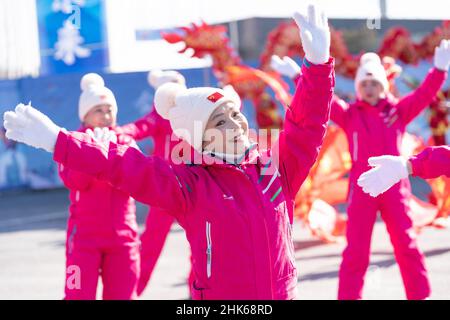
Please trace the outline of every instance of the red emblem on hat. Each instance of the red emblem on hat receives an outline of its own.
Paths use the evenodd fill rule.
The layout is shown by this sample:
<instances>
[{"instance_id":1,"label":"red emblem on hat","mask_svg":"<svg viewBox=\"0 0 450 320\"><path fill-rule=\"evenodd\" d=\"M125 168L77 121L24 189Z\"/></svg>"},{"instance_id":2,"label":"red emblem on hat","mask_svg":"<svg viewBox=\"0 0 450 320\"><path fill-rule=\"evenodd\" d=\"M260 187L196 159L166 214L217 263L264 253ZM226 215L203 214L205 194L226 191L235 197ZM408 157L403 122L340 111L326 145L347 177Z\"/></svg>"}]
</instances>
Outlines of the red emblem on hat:
<instances>
[{"instance_id":1,"label":"red emblem on hat","mask_svg":"<svg viewBox=\"0 0 450 320\"><path fill-rule=\"evenodd\" d=\"M102 100L104 100L108 97L105 95L101 95L100 98Z\"/></svg>"},{"instance_id":2,"label":"red emblem on hat","mask_svg":"<svg viewBox=\"0 0 450 320\"><path fill-rule=\"evenodd\" d=\"M214 103L216 102L224 96L219 92L216 92L212 94L207 97L208 100Z\"/></svg>"}]
</instances>

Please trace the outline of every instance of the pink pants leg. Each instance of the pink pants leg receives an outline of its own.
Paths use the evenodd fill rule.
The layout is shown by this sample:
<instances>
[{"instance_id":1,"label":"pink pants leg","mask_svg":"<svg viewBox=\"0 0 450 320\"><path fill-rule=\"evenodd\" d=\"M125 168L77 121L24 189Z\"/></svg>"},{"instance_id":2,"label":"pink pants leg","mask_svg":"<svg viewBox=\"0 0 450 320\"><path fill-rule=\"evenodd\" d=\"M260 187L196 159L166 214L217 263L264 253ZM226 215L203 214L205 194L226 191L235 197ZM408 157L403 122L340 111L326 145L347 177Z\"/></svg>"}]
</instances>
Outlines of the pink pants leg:
<instances>
[{"instance_id":1,"label":"pink pants leg","mask_svg":"<svg viewBox=\"0 0 450 320\"><path fill-rule=\"evenodd\" d=\"M77 229L69 225L66 246L66 269L65 292L65 300L95 300L99 274L99 272L101 265L102 255L100 250L87 244L89 243L81 240L83 239L74 238Z\"/></svg>"},{"instance_id":2,"label":"pink pants leg","mask_svg":"<svg viewBox=\"0 0 450 320\"><path fill-rule=\"evenodd\" d=\"M407 199L409 190L403 187L403 192L400 192L400 184L395 188L390 190L381 196L382 203L381 206L381 213L382 217L385 222L394 250L395 257L399 266L403 281L406 293L407 299L419 300L427 298L430 295L431 291L426 269L424 256L417 246L416 237L416 232L414 231L412 221L409 214L410 210Z\"/></svg>"},{"instance_id":3,"label":"pink pants leg","mask_svg":"<svg viewBox=\"0 0 450 320\"><path fill-rule=\"evenodd\" d=\"M377 213L377 200L362 192L361 188L355 186L349 201L349 205L347 210L348 216L346 236L347 236L347 246L344 251L339 273L339 278L338 299L343 300L354 300L362 298L362 292L364 281L364 277L369 264L371 239L374 224L375 224Z\"/></svg>"},{"instance_id":4,"label":"pink pants leg","mask_svg":"<svg viewBox=\"0 0 450 320\"><path fill-rule=\"evenodd\" d=\"M130 300L138 298L136 291L140 270L140 255L138 243L132 243L128 244L122 244L107 250L103 257L101 274L103 283L103 300Z\"/></svg>"},{"instance_id":5,"label":"pink pants leg","mask_svg":"<svg viewBox=\"0 0 450 320\"><path fill-rule=\"evenodd\" d=\"M148 283L164 246L165 242L174 220L175 219L164 211L157 208L152 208L150 211L146 220L146 226L141 238L141 272L137 288L137 294L141 295Z\"/></svg>"}]
</instances>

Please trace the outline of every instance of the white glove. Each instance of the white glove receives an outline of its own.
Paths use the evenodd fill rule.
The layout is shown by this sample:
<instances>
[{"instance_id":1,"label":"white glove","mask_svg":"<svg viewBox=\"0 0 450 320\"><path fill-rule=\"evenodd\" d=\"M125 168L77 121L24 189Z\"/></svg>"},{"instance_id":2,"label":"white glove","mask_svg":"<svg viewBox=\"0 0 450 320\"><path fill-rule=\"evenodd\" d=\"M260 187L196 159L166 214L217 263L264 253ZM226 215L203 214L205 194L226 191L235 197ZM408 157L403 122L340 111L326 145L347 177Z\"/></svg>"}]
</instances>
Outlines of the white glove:
<instances>
[{"instance_id":1,"label":"white glove","mask_svg":"<svg viewBox=\"0 0 450 320\"><path fill-rule=\"evenodd\" d=\"M301 74L301 69L300 67L294 60L287 56L284 56L282 60L278 55L272 55L270 65L272 69L279 73L292 79Z\"/></svg>"},{"instance_id":2,"label":"white glove","mask_svg":"<svg viewBox=\"0 0 450 320\"><path fill-rule=\"evenodd\" d=\"M357 182L364 192L369 194L373 197L377 197L380 194L386 191L401 180L408 177L407 160L400 156L393 156L385 155L387 156L372 157L368 159L368 162L373 168L364 173L359 177Z\"/></svg>"},{"instance_id":3,"label":"white glove","mask_svg":"<svg viewBox=\"0 0 450 320\"><path fill-rule=\"evenodd\" d=\"M4 122L3 124L6 130L6 137L12 140L24 143L36 148L41 148L49 152L53 152L59 132L62 129L52 122L46 115L29 105L20 104L16 106L15 111L8 111L4 113Z\"/></svg>"},{"instance_id":4,"label":"white glove","mask_svg":"<svg viewBox=\"0 0 450 320\"><path fill-rule=\"evenodd\" d=\"M317 6L309 4L307 16L304 12L295 12L293 17L300 30L300 35L303 48L307 60L314 64L323 64L329 61L330 54L329 56L330 46L330 32L327 17L323 11L319 10Z\"/></svg>"},{"instance_id":5,"label":"white glove","mask_svg":"<svg viewBox=\"0 0 450 320\"><path fill-rule=\"evenodd\" d=\"M117 143L117 137L114 131L110 130L107 127L103 128L96 127L93 131L90 129L86 129L86 133L90 136L98 143L108 148L110 142Z\"/></svg>"},{"instance_id":6,"label":"white glove","mask_svg":"<svg viewBox=\"0 0 450 320\"><path fill-rule=\"evenodd\" d=\"M436 68L443 71L447 71L450 65L450 40L442 40L439 46L435 48L434 59L434 64Z\"/></svg>"}]
</instances>

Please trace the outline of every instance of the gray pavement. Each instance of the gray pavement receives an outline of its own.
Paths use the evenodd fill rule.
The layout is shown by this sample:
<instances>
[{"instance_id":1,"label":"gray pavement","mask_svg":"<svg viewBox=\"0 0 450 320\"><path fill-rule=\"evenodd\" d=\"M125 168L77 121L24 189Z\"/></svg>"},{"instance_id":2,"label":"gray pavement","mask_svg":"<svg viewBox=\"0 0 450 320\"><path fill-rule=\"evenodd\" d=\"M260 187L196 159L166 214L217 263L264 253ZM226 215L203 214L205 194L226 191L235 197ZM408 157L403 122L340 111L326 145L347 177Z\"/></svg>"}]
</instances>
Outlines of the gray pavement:
<instances>
[{"instance_id":1,"label":"gray pavement","mask_svg":"<svg viewBox=\"0 0 450 320\"><path fill-rule=\"evenodd\" d=\"M0 194L0 299L63 299L65 251L65 229L67 218L68 197L66 189L48 191ZM336 299L338 269L344 244L325 244L312 237L309 232L300 222L296 222L294 228L297 267L299 271L299 299ZM141 299L188 299L186 280L189 269L188 246L181 228L174 224L165 247L149 285ZM384 225L380 220L375 227L373 236L371 261L364 292L364 299L404 299L405 297L399 272ZM419 237L419 245L426 255L433 290L432 299L450 299L450 229L441 230L426 228ZM147 213L147 207L138 204L138 218L141 228ZM101 284L98 290L98 298L101 297Z\"/></svg>"}]
</instances>

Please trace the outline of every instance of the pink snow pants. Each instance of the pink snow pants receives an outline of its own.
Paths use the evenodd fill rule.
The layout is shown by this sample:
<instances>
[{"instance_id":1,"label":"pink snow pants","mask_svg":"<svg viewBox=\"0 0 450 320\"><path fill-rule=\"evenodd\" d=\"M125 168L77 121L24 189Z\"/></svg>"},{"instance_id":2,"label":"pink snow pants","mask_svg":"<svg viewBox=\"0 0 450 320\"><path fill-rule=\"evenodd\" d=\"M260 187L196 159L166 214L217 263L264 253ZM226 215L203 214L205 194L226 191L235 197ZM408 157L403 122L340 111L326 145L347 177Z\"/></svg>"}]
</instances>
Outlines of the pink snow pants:
<instances>
[{"instance_id":1,"label":"pink snow pants","mask_svg":"<svg viewBox=\"0 0 450 320\"><path fill-rule=\"evenodd\" d=\"M128 300L137 298L136 291L140 270L140 265L139 242L135 241L121 240L117 235L105 234L88 234L83 231L79 232L76 230L77 226L69 224L66 246L66 267L65 300L95 300L99 276L101 276L103 285L103 293L102 295L104 300Z\"/></svg>"},{"instance_id":2,"label":"pink snow pants","mask_svg":"<svg viewBox=\"0 0 450 320\"><path fill-rule=\"evenodd\" d=\"M150 279L163 248L167 237L170 231L172 225L175 219L163 210L153 207L147 216L145 229L140 238L141 240L141 270L137 288L137 293L139 297L142 294ZM188 281L190 285L193 280L192 267L191 270Z\"/></svg>"},{"instance_id":3,"label":"pink snow pants","mask_svg":"<svg viewBox=\"0 0 450 320\"><path fill-rule=\"evenodd\" d=\"M399 266L405 289L407 298L415 300L424 299L430 295L430 285L428 279L423 255L417 246L415 233L409 213L408 198L410 194L409 180L403 180L388 191L376 198L371 197L363 192L361 188L354 183L349 199L347 234L347 246L343 253L343 259L340 267L339 280L338 299L343 300L361 299L365 273L369 264L371 237L378 210L380 211L393 245L395 258Z\"/></svg>"}]
</instances>

